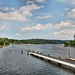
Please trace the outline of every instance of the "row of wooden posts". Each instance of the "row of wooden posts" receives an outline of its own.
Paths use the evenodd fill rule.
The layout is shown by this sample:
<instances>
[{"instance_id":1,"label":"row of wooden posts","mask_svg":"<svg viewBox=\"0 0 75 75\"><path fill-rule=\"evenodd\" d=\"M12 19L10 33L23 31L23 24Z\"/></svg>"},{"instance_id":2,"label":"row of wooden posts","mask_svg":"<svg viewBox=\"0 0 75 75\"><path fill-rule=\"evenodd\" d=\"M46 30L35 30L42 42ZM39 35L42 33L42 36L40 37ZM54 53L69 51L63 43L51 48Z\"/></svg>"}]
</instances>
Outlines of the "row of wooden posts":
<instances>
[{"instance_id":1,"label":"row of wooden posts","mask_svg":"<svg viewBox=\"0 0 75 75\"><path fill-rule=\"evenodd\" d=\"M28 55L30 51L31 52L43 55L43 53L38 51L36 52L28 50L26 50L26 52ZM50 57L50 54L46 55L46 56ZM59 59L61 59L61 56L58 56Z\"/></svg>"},{"instance_id":2,"label":"row of wooden posts","mask_svg":"<svg viewBox=\"0 0 75 75\"><path fill-rule=\"evenodd\" d=\"M68 62L74 64L75 64L75 62L71 60L63 59L62 60L61 56L55 57L49 55L51 54L48 54L46 55L41 52L38 51L36 52L26 49L26 52L25 52L28 56L30 52L31 54L31 52L35 53L46 56L51 57L55 59L57 59ZM21 50L21 54L23 54L24 53L24 50Z\"/></svg>"}]
</instances>

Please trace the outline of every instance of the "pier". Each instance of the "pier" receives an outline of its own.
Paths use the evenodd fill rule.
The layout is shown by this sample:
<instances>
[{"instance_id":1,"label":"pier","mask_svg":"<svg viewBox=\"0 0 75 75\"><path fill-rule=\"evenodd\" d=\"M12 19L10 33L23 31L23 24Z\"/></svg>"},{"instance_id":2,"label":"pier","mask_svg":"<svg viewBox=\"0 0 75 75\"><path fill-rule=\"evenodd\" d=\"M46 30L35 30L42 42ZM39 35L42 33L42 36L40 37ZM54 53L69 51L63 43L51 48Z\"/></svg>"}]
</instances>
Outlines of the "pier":
<instances>
[{"instance_id":1,"label":"pier","mask_svg":"<svg viewBox=\"0 0 75 75\"><path fill-rule=\"evenodd\" d=\"M27 50L27 54L31 55L35 57L37 57L44 60L49 60L47 61L55 63L61 66L64 66L66 68L71 69L75 71L75 60L62 59L61 59L60 55L59 57L54 57L49 55L51 54L46 55L42 54L42 51L41 53L32 51L29 50L28 52Z\"/></svg>"}]
</instances>

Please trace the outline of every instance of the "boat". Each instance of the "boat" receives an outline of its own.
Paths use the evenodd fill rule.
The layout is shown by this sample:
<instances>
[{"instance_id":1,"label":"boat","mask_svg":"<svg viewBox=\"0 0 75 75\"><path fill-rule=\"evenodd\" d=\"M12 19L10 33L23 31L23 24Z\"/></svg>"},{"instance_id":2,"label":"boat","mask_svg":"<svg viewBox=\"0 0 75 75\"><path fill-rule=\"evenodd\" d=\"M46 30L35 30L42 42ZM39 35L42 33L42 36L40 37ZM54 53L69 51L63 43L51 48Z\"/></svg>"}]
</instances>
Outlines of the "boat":
<instances>
[{"instance_id":1,"label":"boat","mask_svg":"<svg viewBox=\"0 0 75 75\"><path fill-rule=\"evenodd\" d=\"M66 60L70 60L75 61L75 58L69 57L71 58L66 58Z\"/></svg>"}]
</instances>

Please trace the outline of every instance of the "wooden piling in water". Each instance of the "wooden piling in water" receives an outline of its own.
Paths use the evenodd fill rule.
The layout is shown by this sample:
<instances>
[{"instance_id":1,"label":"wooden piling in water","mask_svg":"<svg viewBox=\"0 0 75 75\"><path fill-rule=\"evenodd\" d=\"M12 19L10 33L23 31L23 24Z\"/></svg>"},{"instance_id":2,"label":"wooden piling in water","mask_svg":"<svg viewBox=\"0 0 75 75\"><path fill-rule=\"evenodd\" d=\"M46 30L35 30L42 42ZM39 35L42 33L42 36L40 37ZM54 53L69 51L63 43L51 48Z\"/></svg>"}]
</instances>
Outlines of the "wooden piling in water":
<instances>
[{"instance_id":1,"label":"wooden piling in water","mask_svg":"<svg viewBox=\"0 0 75 75\"><path fill-rule=\"evenodd\" d=\"M50 54L47 55L50 57Z\"/></svg>"},{"instance_id":2,"label":"wooden piling in water","mask_svg":"<svg viewBox=\"0 0 75 75\"><path fill-rule=\"evenodd\" d=\"M21 54L23 54L23 50L21 50Z\"/></svg>"}]
</instances>

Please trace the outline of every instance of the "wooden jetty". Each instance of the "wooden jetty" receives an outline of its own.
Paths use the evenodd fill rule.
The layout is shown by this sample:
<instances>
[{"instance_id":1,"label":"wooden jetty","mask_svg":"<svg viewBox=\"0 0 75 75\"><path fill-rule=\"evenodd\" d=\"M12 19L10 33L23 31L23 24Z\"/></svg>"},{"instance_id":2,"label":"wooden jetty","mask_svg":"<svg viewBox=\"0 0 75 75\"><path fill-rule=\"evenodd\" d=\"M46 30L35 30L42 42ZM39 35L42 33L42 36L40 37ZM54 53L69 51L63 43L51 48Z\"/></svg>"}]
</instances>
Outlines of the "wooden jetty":
<instances>
[{"instance_id":1,"label":"wooden jetty","mask_svg":"<svg viewBox=\"0 0 75 75\"><path fill-rule=\"evenodd\" d=\"M75 60L71 60L61 59L61 57L55 58L57 57L53 57L48 54L49 55L44 55L44 54L32 51L31 53L31 51L27 51L27 53L36 57L37 57L48 60L49 61L51 61L58 64L62 66L64 65L64 67L72 69L75 71Z\"/></svg>"}]
</instances>

